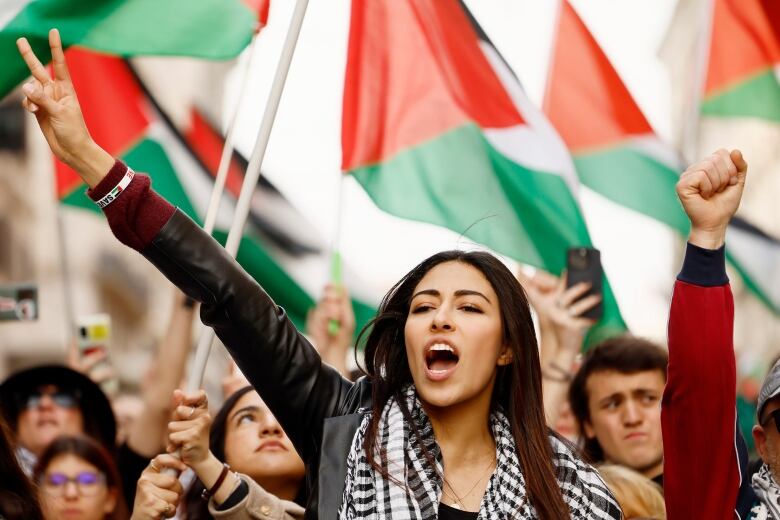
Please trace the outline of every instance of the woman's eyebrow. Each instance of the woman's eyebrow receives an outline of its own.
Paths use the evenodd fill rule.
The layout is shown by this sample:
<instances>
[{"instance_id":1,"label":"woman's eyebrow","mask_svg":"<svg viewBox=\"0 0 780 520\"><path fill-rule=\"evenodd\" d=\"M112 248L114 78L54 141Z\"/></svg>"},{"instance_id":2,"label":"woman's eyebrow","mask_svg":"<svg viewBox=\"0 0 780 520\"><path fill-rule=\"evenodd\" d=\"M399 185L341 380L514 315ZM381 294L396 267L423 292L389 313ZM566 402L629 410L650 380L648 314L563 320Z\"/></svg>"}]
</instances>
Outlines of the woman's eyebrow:
<instances>
[{"instance_id":1,"label":"woman's eyebrow","mask_svg":"<svg viewBox=\"0 0 780 520\"><path fill-rule=\"evenodd\" d=\"M439 291L435 289L426 289L418 292L413 295L412 298L413 299L421 295L428 295L438 297L442 296L441 295Z\"/></svg>"},{"instance_id":2,"label":"woman's eyebrow","mask_svg":"<svg viewBox=\"0 0 780 520\"><path fill-rule=\"evenodd\" d=\"M481 297L489 303L491 303L489 299L483 294L477 291L473 290L461 289L463 290L458 290L454 293L456 297L472 295Z\"/></svg>"},{"instance_id":3,"label":"woman's eyebrow","mask_svg":"<svg viewBox=\"0 0 780 520\"><path fill-rule=\"evenodd\" d=\"M489 299L483 294L475 290L461 289L454 292L455 297L467 296L471 295L478 296L484 299L489 303L491 303ZM440 297L441 293L435 289L426 289L418 292L413 295L412 300L418 296L423 295L428 295L436 297Z\"/></svg>"},{"instance_id":4,"label":"woman's eyebrow","mask_svg":"<svg viewBox=\"0 0 780 520\"><path fill-rule=\"evenodd\" d=\"M259 407L252 405L244 407L243 407L230 415L230 419L231 419L244 412L257 412L259 411Z\"/></svg>"}]
</instances>

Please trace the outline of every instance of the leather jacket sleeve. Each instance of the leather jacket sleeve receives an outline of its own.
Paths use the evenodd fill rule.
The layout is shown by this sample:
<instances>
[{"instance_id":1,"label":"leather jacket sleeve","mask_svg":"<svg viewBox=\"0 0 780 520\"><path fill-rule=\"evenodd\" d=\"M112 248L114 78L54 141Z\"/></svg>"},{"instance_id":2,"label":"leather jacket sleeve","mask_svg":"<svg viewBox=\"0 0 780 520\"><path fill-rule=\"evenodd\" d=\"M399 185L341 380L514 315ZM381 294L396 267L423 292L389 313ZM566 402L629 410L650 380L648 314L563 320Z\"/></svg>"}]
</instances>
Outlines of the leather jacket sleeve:
<instances>
[{"instance_id":1,"label":"leather jacket sleeve","mask_svg":"<svg viewBox=\"0 0 780 520\"><path fill-rule=\"evenodd\" d=\"M324 419L338 414L340 406L351 386L338 372L322 362L317 352L289 320L286 314L216 241L180 211L176 210L152 241L140 251L150 261L171 281L188 295L201 303L201 320L212 327L242 371L268 405L307 464L316 457L321 439Z\"/></svg>"}]
</instances>

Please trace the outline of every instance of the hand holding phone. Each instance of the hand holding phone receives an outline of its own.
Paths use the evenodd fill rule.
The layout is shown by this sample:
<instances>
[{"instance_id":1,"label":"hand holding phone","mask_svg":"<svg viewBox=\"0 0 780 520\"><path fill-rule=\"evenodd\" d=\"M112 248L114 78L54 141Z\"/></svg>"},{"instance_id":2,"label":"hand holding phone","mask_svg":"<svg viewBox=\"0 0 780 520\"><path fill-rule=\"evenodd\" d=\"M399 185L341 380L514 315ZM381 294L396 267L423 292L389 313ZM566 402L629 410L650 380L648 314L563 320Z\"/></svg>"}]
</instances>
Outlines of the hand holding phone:
<instances>
[{"instance_id":1,"label":"hand holding phone","mask_svg":"<svg viewBox=\"0 0 780 520\"><path fill-rule=\"evenodd\" d=\"M579 299L592 295L601 295L603 286L603 270L601 264L599 250L589 247L574 247L567 250L567 288L582 282L590 284L590 289L582 295ZM594 320L600 319L603 314L603 304L600 300L600 302L580 316Z\"/></svg>"},{"instance_id":2,"label":"hand holding phone","mask_svg":"<svg viewBox=\"0 0 780 520\"><path fill-rule=\"evenodd\" d=\"M109 314L94 314L96 315L82 316L77 323L78 333L77 344L78 354L76 362L79 370L85 373L99 385L109 395L115 395L119 388L118 380L109 359L109 347L111 339L111 320Z\"/></svg>"}]
</instances>

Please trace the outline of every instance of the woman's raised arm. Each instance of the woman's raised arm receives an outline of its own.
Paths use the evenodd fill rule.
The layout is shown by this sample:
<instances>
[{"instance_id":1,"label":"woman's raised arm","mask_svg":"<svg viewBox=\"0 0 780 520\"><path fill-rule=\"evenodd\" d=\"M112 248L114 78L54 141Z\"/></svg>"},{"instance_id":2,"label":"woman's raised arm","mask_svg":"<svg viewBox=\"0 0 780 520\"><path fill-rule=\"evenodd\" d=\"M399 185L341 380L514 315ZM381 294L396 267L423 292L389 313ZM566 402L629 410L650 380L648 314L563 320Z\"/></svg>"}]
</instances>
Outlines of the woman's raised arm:
<instances>
[{"instance_id":1,"label":"woman's raised arm","mask_svg":"<svg viewBox=\"0 0 780 520\"><path fill-rule=\"evenodd\" d=\"M29 67L34 79L23 87L25 108L36 116L41 130L55 155L75 170L90 187L89 195L103 208L112 230L120 241L139 251L182 291L202 304L201 317L204 323L213 327L243 372L269 406L304 459L316 452L325 418L337 414L344 395L352 385L334 370L322 363L318 354L289 321L285 313L216 241L191 220L151 190L149 177L132 174L128 168L99 147L89 136L69 74L58 31L52 30L49 34L55 78L51 78L24 38L17 40L19 50Z\"/></svg>"}]
</instances>

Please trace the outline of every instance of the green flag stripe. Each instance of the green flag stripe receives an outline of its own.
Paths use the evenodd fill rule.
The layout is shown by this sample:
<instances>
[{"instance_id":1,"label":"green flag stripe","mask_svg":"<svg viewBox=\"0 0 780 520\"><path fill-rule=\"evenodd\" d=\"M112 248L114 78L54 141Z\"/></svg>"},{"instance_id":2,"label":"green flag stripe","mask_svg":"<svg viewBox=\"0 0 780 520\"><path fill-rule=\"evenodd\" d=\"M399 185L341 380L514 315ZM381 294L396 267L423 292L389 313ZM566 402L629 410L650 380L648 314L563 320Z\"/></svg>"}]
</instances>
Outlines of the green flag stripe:
<instances>
[{"instance_id":1,"label":"green flag stripe","mask_svg":"<svg viewBox=\"0 0 780 520\"><path fill-rule=\"evenodd\" d=\"M773 68L769 69L752 78L706 99L702 104L701 111L702 115L733 117L753 117L780 122L780 84Z\"/></svg>"},{"instance_id":2,"label":"green flag stripe","mask_svg":"<svg viewBox=\"0 0 780 520\"><path fill-rule=\"evenodd\" d=\"M429 223L449 228L516 260L559 274L566 267L566 251L568 247L592 244L576 202L561 176L531 170L508 159L494 149L477 126L469 124L446 133L417 147L405 150L386 162L350 171L380 209L400 217ZM604 279L604 318L593 331L590 342L626 331L609 283Z\"/></svg>"},{"instance_id":3,"label":"green flag stripe","mask_svg":"<svg viewBox=\"0 0 780 520\"><path fill-rule=\"evenodd\" d=\"M679 178L677 172L647 155L626 146L588 154L575 155L574 160L580 181L586 186L614 202L660 221L686 235L690 225L676 195L675 186Z\"/></svg>"},{"instance_id":4,"label":"green flag stripe","mask_svg":"<svg viewBox=\"0 0 780 520\"><path fill-rule=\"evenodd\" d=\"M51 59L48 43L48 31L52 28L59 28L65 46L80 45L100 51L124 56L145 55L178 55L214 59L228 59L237 55L250 43L257 17L241 0L164 0L35 0L21 10L0 32L0 63L4 64L0 78L0 99L29 75L28 69L17 52L15 42L19 37L26 36L36 54L45 64Z\"/></svg>"},{"instance_id":5,"label":"green flag stripe","mask_svg":"<svg viewBox=\"0 0 780 520\"><path fill-rule=\"evenodd\" d=\"M468 124L398 154L385 162L357 169L351 172L381 209L401 217L447 227L522 262L559 272L565 265L565 248L570 245L588 245L590 241L574 200L566 184L559 176L532 171L508 159L494 149L477 126Z\"/></svg>"},{"instance_id":6,"label":"green flag stripe","mask_svg":"<svg viewBox=\"0 0 780 520\"><path fill-rule=\"evenodd\" d=\"M311 296L304 290L281 268L264 247L259 237L248 238L244 237L240 245L237 256L237 260L262 287L276 303L284 308L293 322L300 330L304 330L307 311L315 304ZM224 244L228 233L218 230L213 234L220 243Z\"/></svg>"}]
</instances>

